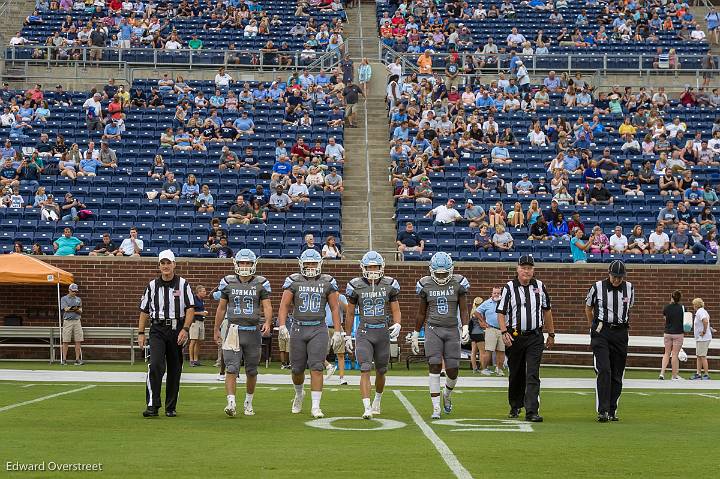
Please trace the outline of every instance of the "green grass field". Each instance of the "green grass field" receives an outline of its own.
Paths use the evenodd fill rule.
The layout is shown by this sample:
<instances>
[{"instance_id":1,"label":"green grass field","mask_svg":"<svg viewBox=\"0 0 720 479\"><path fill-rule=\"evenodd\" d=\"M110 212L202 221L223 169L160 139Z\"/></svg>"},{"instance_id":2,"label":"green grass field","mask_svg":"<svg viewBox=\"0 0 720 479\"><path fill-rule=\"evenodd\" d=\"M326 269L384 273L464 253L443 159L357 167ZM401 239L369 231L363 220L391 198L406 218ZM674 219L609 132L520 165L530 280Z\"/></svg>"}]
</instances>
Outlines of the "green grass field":
<instances>
[{"instance_id":1,"label":"green grass field","mask_svg":"<svg viewBox=\"0 0 720 479\"><path fill-rule=\"evenodd\" d=\"M547 422L534 424L506 420L507 406L505 390L459 388L454 398L455 410L438 423L429 421L430 403L424 388L398 388L385 393L381 418L398 421L396 429L370 429L385 427L378 421L351 419L328 421L338 429L328 430L309 426L309 394L302 415L290 415L291 387L259 386L254 398L256 416L229 418L222 413L226 398L221 385L182 385L177 418L141 418L145 393L142 385L89 383L35 384L0 381L0 423L2 427L0 477L73 477L79 473L6 472L6 462L102 463L103 467L102 477L143 477L147 472L160 477L260 477L277 478L369 477L444 478L456 477L410 414L413 407L473 477L680 477L684 475L700 478L718 477L718 432L720 428L720 396L717 392L629 391L622 396L620 423L599 424L594 421L594 391L543 390L541 411ZM327 417L358 417L362 411L357 387L327 386L321 405ZM68 391L72 393L14 407L7 407ZM408 409L395 391L411 403ZM498 427L509 430L488 431Z\"/></svg>"}]
</instances>

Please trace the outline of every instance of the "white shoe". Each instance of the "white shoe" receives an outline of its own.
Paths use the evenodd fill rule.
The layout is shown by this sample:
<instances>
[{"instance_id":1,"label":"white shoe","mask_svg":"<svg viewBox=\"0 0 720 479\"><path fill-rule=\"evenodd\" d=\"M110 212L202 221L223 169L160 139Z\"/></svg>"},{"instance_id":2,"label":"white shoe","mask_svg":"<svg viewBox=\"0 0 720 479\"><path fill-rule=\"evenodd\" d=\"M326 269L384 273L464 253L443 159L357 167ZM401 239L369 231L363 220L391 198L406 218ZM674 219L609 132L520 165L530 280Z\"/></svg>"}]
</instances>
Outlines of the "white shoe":
<instances>
[{"instance_id":1,"label":"white shoe","mask_svg":"<svg viewBox=\"0 0 720 479\"><path fill-rule=\"evenodd\" d=\"M305 393L304 391L298 395L297 392L293 400L291 412L294 414L299 414L302 410L303 401L304 399Z\"/></svg>"},{"instance_id":2,"label":"white shoe","mask_svg":"<svg viewBox=\"0 0 720 479\"><path fill-rule=\"evenodd\" d=\"M373 417L373 413L371 409L365 409L365 410L362 416L363 419L372 419Z\"/></svg>"},{"instance_id":3,"label":"white shoe","mask_svg":"<svg viewBox=\"0 0 720 479\"><path fill-rule=\"evenodd\" d=\"M313 408L311 411L311 413L312 417L318 419L318 418L322 418L325 416L320 408Z\"/></svg>"},{"instance_id":4,"label":"white shoe","mask_svg":"<svg viewBox=\"0 0 720 479\"><path fill-rule=\"evenodd\" d=\"M244 404L244 415L247 416L254 416L255 414L253 408L251 404Z\"/></svg>"},{"instance_id":5,"label":"white shoe","mask_svg":"<svg viewBox=\"0 0 720 479\"><path fill-rule=\"evenodd\" d=\"M686 379L680 376L676 376L671 379L673 381L683 381Z\"/></svg>"},{"instance_id":6,"label":"white shoe","mask_svg":"<svg viewBox=\"0 0 720 479\"><path fill-rule=\"evenodd\" d=\"M381 405L380 401L373 401L371 409L372 414L375 415L380 415L381 413Z\"/></svg>"},{"instance_id":7,"label":"white shoe","mask_svg":"<svg viewBox=\"0 0 720 479\"><path fill-rule=\"evenodd\" d=\"M502 369L496 369L496 375L499 377L503 377L504 375L504 373Z\"/></svg>"},{"instance_id":8,"label":"white shoe","mask_svg":"<svg viewBox=\"0 0 720 479\"><path fill-rule=\"evenodd\" d=\"M484 368L486 369L481 370L481 375L485 376L489 376L493 375L493 371L488 368Z\"/></svg>"},{"instance_id":9,"label":"white shoe","mask_svg":"<svg viewBox=\"0 0 720 479\"><path fill-rule=\"evenodd\" d=\"M333 375L336 372L337 368L338 367L333 364L330 364L327 369L326 375L325 376L325 380L329 380Z\"/></svg>"},{"instance_id":10,"label":"white shoe","mask_svg":"<svg viewBox=\"0 0 720 479\"><path fill-rule=\"evenodd\" d=\"M431 417L431 419L440 419L441 417L441 409L439 408L434 408Z\"/></svg>"},{"instance_id":11,"label":"white shoe","mask_svg":"<svg viewBox=\"0 0 720 479\"><path fill-rule=\"evenodd\" d=\"M344 378L346 377L342 377L341 379L340 377L340 381L339 384L342 385L348 385L348 383L346 379Z\"/></svg>"},{"instance_id":12,"label":"white shoe","mask_svg":"<svg viewBox=\"0 0 720 479\"><path fill-rule=\"evenodd\" d=\"M219 374L218 375L216 379L218 381L225 381L225 375Z\"/></svg>"},{"instance_id":13,"label":"white shoe","mask_svg":"<svg viewBox=\"0 0 720 479\"><path fill-rule=\"evenodd\" d=\"M236 415L236 404L233 402L228 402L227 406L225 407L224 412L230 417L235 417Z\"/></svg>"}]
</instances>

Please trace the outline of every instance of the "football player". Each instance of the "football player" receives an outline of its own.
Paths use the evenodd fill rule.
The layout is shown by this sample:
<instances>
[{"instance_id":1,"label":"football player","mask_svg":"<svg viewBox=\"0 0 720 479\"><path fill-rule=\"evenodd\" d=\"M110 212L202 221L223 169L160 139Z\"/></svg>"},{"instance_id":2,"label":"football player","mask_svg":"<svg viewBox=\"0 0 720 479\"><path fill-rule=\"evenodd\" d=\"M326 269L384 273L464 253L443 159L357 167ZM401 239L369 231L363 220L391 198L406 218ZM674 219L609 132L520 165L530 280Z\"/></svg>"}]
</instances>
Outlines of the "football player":
<instances>
[{"instance_id":1,"label":"football player","mask_svg":"<svg viewBox=\"0 0 720 479\"><path fill-rule=\"evenodd\" d=\"M364 409L363 418L368 419L381 413L381 401L390 354L390 340L396 340L399 335L401 327L401 314L398 298L400 288L398 281L391 277L384 276L384 258L375 251L369 251L362 258L360 264L363 277L356 277L347 284L346 295L348 302L345 317L345 331L352 331L356 306L358 309L360 321L357 328L355 342L355 355L361 369L360 390ZM371 406L370 398L370 371L374 362L376 371L375 396ZM351 334L345 337L347 351L352 351L353 347ZM388 321L391 314L392 324Z\"/></svg>"},{"instance_id":2,"label":"football player","mask_svg":"<svg viewBox=\"0 0 720 479\"><path fill-rule=\"evenodd\" d=\"M244 415L249 416L255 415L252 403L257 378L262 336L271 333L273 313L270 298L271 289L269 281L263 276L255 275L257 262L256 254L248 249L241 249L233 259L235 274L225 276L220 282L218 289L220 297L215 317L214 332L214 341L221 346L226 369L225 383L227 398L226 414L232 417L236 416L236 383L241 360L244 360L246 378L246 397L244 403ZM221 325L227 317L227 330L221 333Z\"/></svg>"},{"instance_id":3,"label":"football player","mask_svg":"<svg viewBox=\"0 0 720 479\"><path fill-rule=\"evenodd\" d=\"M451 394L457 382L461 344L469 342L467 295L470 285L465 276L453 274L454 266L451 256L444 252L437 252L431 257L429 269L431 274L422 278L417 282L416 293L420 298L415 328L411 336L411 346L413 354L419 354L419 332L427 320L425 335L425 354L429 367L429 387L433 410L431 419L441 418L441 395L440 376L443 360L445 364L446 382L442 396L443 408L449 414L452 410ZM458 308L462 327L462 334L458 325Z\"/></svg>"},{"instance_id":4,"label":"football player","mask_svg":"<svg viewBox=\"0 0 720 479\"><path fill-rule=\"evenodd\" d=\"M324 363L328 348L328 335L325 320L325 305L329 304L335 332L330 340L333 348L346 340L339 318L338 293L337 283L332 276L321 273L322 258L317 251L309 249L303 252L299 259L300 273L295 273L286 278L278 314L279 338L290 340L290 358L292 378L295 389L295 396L292 403L291 413L297 414L301 412L305 393L303 389L305 368L309 368L311 372L311 414L315 419L324 417L320 404L322 394ZM291 305L293 321L289 332L286 323Z\"/></svg>"}]
</instances>

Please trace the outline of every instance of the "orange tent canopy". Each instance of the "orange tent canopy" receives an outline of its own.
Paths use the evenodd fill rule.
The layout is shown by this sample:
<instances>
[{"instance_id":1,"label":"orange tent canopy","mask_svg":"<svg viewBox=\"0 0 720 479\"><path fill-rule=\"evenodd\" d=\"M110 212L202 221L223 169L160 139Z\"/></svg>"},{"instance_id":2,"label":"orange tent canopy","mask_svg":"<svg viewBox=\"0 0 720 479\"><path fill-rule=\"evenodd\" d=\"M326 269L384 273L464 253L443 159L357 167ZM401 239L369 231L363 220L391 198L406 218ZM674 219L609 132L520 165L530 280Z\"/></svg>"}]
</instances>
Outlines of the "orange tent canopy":
<instances>
[{"instance_id":1,"label":"orange tent canopy","mask_svg":"<svg viewBox=\"0 0 720 479\"><path fill-rule=\"evenodd\" d=\"M59 284L68 285L73 282L73 275L68 272L37 259L31 256L15 253L0 255L0 284L38 284L55 285Z\"/></svg>"}]
</instances>

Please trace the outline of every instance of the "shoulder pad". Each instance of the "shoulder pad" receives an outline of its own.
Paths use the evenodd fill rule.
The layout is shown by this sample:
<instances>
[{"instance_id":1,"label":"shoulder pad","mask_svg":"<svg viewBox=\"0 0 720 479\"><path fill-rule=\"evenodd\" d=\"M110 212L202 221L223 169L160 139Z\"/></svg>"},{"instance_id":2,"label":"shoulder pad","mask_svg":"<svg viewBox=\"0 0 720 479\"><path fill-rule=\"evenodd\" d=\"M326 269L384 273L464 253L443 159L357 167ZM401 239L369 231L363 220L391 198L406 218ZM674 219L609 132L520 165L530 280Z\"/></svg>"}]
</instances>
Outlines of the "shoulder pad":
<instances>
[{"instance_id":1,"label":"shoulder pad","mask_svg":"<svg viewBox=\"0 0 720 479\"><path fill-rule=\"evenodd\" d=\"M331 275L322 273L318 278L318 280L323 281L332 282L334 279Z\"/></svg>"}]
</instances>

